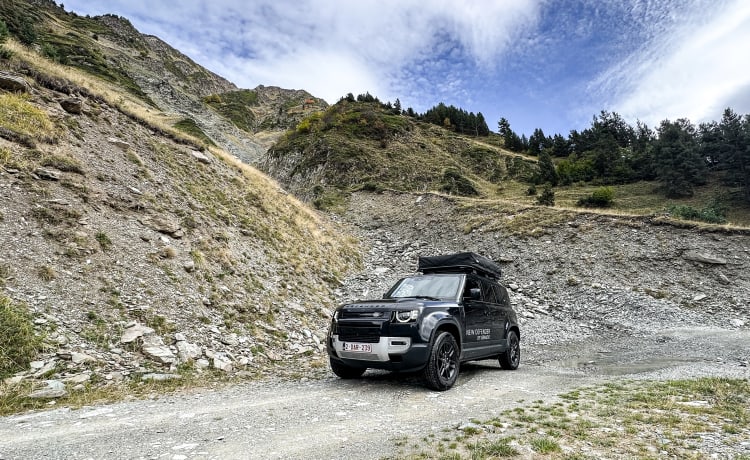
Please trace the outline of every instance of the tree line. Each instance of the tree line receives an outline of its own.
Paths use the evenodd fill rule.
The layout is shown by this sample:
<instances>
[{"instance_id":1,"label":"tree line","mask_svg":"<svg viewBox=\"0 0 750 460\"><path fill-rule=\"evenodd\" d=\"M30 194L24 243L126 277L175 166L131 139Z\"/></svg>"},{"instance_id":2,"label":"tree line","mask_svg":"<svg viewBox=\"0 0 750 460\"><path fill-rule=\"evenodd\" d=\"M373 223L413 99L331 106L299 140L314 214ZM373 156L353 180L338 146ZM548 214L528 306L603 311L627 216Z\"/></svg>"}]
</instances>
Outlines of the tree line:
<instances>
[{"instance_id":1,"label":"tree line","mask_svg":"<svg viewBox=\"0 0 750 460\"><path fill-rule=\"evenodd\" d=\"M421 114L414 111L411 107L403 109L398 98L393 104L390 101L383 103L376 97L367 92L355 97L351 92L339 99L351 102L362 102L377 103L387 110L395 114L403 115L446 128L462 134L477 136L488 136L491 132L481 111L476 114L452 105L448 106L441 102Z\"/></svg>"},{"instance_id":2,"label":"tree line","mask_svg":"<svg viewBox=\"0 0 750 460\"><path fill-rule=\"evenodd\" d=\"M750 202L750 115L740 115L727 107L720 121L705 122L696 126L687 119L663 120L655 130L640 121L634 126L630 125L618 113L603 111L594 117L590 127L581 131L571 130L567 138L559 134L547 135L538 127L527 139L525 135L518 136L511 128L507 119L501 118L498 124L498 133L503 139L506 149L539 157L539 182L553 185L595 181L604 184L619 184L647 180L658 181L664 194L671 198L692 196L695 187L706 184L708 173L716 173L724 185L739 188L744 201Z\"/></svg>"}]
</instances>

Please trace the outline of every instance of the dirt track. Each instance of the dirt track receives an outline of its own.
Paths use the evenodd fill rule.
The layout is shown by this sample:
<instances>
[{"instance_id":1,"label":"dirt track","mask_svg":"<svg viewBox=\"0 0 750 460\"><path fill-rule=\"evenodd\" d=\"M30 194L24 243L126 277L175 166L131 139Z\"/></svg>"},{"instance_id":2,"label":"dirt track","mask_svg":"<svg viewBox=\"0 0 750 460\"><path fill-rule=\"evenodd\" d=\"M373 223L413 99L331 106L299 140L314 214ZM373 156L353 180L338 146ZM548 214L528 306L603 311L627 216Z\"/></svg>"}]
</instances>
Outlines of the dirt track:
<instances>
[{"instance_id":1,"label":"dirt track","mask_svg":"<svg viewBox=\"0 0 750 460\"><path fill-rule=\"evenodd\" d=\"M72 410L61 409L0 418L0 459L166 458L170 459L207 458L320 459L341 458L364 459L384 457L395 453L397 442L407 437L414 440L476 419L488 419L525 401L550 400L569 389L617 378L688 378L711 375L750 378L750 369L730 357L745 353L750 331L730 331L715 329L678 328L657 334L615 339L604 337L568 344L562 354L558 346L525 349L523 365L515 372L501 371L496 362L486 361L465 365L454 389L440 393L426 390L416 377L370 371L359 380L343 381L334 377L304 382L264 381L219 390Z\"/></svg>"}]
</instances>

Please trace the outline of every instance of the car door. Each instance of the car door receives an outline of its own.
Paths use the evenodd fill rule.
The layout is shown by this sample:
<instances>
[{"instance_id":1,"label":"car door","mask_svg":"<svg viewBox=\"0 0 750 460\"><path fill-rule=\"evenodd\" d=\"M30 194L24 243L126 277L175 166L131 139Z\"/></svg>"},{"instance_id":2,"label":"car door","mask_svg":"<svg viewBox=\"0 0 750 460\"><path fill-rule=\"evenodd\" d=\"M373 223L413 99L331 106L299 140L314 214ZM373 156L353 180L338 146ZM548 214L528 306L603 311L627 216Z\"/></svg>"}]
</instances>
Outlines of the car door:
<instances>
[{"instance_id":1,"label":"car door","mask_svg":"<svg viewBox=\"0 0 750 460\"><path fill-rule=\"evenodd\" d=\"M463 355L465 359L470 359L486 354L486 349L491 346L491 329L489 325L491 322L491 315L490 304L485 300L486 287L483 287L481 279L470 274L466 279L462 297L465 315L465 327L463 344ZM473 298L471 295L471 289L476 289L479 295Z\"/></svg>"}]
</instances>

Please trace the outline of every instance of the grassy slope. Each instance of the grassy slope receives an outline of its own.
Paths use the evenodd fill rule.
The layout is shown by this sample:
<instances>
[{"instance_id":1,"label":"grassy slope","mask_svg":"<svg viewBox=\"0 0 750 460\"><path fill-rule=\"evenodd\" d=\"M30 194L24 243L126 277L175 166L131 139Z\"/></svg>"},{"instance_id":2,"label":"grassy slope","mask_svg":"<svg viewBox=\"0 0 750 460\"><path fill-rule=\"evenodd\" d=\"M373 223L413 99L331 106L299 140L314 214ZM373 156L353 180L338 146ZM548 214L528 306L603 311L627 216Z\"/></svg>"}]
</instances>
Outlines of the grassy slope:
<instances>
[{"instance_id":1,"label":"grassy slope","mask_svg":"<svg viewBox=\"0 0 750 460\"><path fill-rule=\"evenodd\" d=\"M342 200L349 191L359 189L376 190L385 188L413 192L430 191L497 201L494 205L484 201L472 204L483 209L508 207L516 210L537 205L537 196L529 194L529 180L536 169L536 158L504 150L497 136L474 138L457 134L439 127L422 123L414 119L390 113L377 104L340 102L323 112L318 112L302 121L295 130L287 133L274 147L270 153L274 161L294 164L291 168L276 177L283 182L290 179L307 184L294 192L325 207L337 201L324 199L334 193ZM750 227L750 206L731 198L733 190L721 185L717 177L709 177L708 184L697 188L693 197L679 200L666 198L658 192L658 182L643 182L610 186L614 192L614 202L610 208L595 210L577 207L578 199L591 195L600 186L589 183L554 188L556 208L572 212L590 212L640 216L664 215L672 205L686 205L698 209L706 208L718 198L729 204L728 219L730 225ZM465 184L463 188L455 184L457 179ZM314 186L323 181L327 187Z\"/></svg>"}]
</instances>

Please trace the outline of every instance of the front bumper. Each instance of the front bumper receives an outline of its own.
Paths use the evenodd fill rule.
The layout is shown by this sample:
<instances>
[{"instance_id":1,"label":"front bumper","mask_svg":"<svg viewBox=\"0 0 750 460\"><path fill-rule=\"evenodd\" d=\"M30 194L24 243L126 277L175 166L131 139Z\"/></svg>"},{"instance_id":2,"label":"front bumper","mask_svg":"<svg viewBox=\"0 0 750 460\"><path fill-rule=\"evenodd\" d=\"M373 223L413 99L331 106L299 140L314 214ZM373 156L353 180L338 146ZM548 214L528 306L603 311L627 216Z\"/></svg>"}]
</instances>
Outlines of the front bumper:
<instances>
[{"instance_id":1,"label":"front bumper","mask_svg":"<svg viewBox=\"0 0 750 460\"><path fill-rule=\"evenodd\" d=\"M328 350L330 357L352 367L360 367L382 369L396 371L417 370L423 368L429 356L428 344L422 343L416 343L409 337L380 337L378 343L358 344L356 345L369 345L369 351L352 351L345 349L344 342L339 340L339 336L335 334L328 339Z\"/></svg>"}]
</instances>

